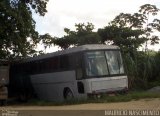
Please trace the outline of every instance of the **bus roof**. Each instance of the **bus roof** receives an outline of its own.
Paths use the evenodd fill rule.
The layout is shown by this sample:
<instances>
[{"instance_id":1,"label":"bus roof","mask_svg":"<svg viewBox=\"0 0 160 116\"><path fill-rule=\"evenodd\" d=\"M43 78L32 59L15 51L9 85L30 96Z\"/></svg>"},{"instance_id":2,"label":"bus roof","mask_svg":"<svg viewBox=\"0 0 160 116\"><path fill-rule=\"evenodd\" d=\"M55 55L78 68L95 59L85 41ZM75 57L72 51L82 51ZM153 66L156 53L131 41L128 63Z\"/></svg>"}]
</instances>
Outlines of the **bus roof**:
<instances>
[{"instance_id":1,"label":"bus roof","mask_svg":"<svg viewBox=\"0 0 160 116\"><path fill-rule=\"evenodd\" d=\"M24 61L27 62L31 62L29 61L39 60L47 58L52 58L50 57L57 56L67 54L78 52L92 50L100 50L111 49L115 50L113 49L121 49L117 46L110 45L100 44L86 44L88 45L77 46L79 47L74 47L64 50L58 51L51 53L46 54L34 57L28 58Z\"/></svg>"}]
</instances>

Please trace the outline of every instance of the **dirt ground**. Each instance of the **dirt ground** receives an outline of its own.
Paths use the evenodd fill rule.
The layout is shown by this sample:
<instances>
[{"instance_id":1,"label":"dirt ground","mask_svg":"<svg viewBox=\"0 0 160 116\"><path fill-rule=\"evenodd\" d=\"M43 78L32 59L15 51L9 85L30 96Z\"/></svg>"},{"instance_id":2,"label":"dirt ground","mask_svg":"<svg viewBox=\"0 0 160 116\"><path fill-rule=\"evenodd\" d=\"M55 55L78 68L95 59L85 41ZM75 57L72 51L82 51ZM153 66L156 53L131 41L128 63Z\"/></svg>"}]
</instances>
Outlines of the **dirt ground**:
<instances>
[{"instance_id":1,"label":"dirt ground","mask_svg":"<svg viewBox=\"0 0 160 116\"><path fill-rule=\"evenodd\" d=\"M155 98L153 99L144 99L136 101L125 102L113 103L96 103L84 104L74 105L56 106L10 106L0 107L1 111L4 110L12 111L16 111L20 112L18 116L37 116L37 115L41 116L45 115L46 116L73 116L71 115L76 116L95 116L99 115L100 116L104 116L105 114L105 110L142 110L159 110L160 112L160 98Z\"/></svg>"},{"instance_id":2,"label":"dirt ground","mask_svg":"<svg viewBox=\"0 0 160 116\"><path fill-rule=\"evenodd\" d=\"M111 103L94 103L74 105L57 106L12 106L0 107L3 108L18 110L98 110L115 109L159 109L160 111L160 98L155 98L151 99L145 99L134 101L127 102Z\"/></svg>"}]
</instances>

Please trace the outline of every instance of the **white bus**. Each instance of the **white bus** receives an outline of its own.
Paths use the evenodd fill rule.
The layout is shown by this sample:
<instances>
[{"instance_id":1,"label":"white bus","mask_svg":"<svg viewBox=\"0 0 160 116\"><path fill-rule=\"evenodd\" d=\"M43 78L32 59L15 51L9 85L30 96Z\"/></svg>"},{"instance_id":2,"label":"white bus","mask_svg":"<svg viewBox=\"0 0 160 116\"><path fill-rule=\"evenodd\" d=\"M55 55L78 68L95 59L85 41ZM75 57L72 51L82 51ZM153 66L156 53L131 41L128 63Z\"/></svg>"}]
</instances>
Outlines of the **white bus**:
<instances>
[{"instance_id":1,"label":"white bus","mask_svg":"<svg viewBox=\"0 0 160 116\"><path fill-rule=\"evenodd\" d=\"M27 59L17 64L17 63L13 66L14 78L11 79L12 81L13 88L18 85L17 90L20 88L24 88L27 90L21 90L19 93L29 91L28 87L32 86L36 94L40 99L50 101L62 101L66 99L70 99L75 98L77 99L82 98L87 98L87 96L119 91L126 91L128 88L128 80L124 70L122 59L119 47L115 46L111 46L98 44L93 44L89 45L83 45L78 47L74 47L69 49L56 52ZM31 82L31 84L26 84L26 82ZM20 82L23 87L19 86Z\"/></svg>"}]
</instances>

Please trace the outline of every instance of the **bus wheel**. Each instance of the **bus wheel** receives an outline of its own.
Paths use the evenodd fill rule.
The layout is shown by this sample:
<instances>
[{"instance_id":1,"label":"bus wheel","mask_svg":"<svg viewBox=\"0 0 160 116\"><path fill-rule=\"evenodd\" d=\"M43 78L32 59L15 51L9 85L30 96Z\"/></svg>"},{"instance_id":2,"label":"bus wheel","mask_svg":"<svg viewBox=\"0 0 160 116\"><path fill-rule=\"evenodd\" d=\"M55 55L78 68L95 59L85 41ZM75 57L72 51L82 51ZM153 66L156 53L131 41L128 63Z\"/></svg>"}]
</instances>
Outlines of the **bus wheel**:
<instances>
[{"instance_id":1,"label":"bus wheel","mask_svg":"<svg viewBox=\"0 0 160 116\"><path fill-rule=\"evenodd\" d=\"M74 96L73 95L72 91L68 88L66 90L65 88L64 94L64 98L67 100L72 100Z\"/></svg>"}]
</instances>

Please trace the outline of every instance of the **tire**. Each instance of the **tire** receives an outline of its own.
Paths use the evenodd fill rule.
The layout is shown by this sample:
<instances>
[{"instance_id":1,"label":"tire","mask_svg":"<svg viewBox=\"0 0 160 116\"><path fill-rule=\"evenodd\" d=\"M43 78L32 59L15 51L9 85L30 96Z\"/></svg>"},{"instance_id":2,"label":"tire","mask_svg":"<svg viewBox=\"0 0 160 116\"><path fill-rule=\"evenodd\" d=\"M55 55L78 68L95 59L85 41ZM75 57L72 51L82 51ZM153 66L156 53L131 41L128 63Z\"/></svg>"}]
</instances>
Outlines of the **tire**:
<instances>
[{"instance_id":1,"label":"tire","mask_svg":"<svg viewBox=\"0 0 160 116\"><path fill-rule=\"evenodd\" d=\"M64 95L65 100L72 100L74 97L72 91L70 89L66 89Z\"/></svg>"}]
</instances>

